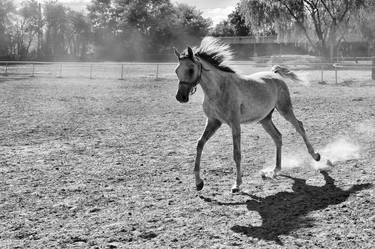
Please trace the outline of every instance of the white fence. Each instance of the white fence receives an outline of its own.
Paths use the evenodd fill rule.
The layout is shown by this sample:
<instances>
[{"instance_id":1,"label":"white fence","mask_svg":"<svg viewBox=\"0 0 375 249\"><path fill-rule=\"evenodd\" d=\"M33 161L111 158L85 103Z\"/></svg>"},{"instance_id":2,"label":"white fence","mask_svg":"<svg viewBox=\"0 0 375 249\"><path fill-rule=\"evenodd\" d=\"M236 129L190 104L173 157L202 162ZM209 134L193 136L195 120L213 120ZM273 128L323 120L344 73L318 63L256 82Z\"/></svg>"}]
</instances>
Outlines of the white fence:
<instances>
[{"instance_id":1,"label":"white fence","mask_svg":"<svg viewBox=\"0 0 375 249\"><path fill-rule=\"evenodd\" d=\"M0 75L4 76L47 77L55 77L60 78L67 77L90 78L88 79L101 78L106 78L123 79L131 77L153 77L158 78L162 75L172 74L173 73L162 69L171 68L176 63L98 63L76 62L16 62L12 61L2 62L0 60Z\"/></svg>"},{"instance_id":2,"label":"white fence","mask_svg":"<svg viewBox=\"0 0 375 249\"><path fill-rule=\"evenodd\" d=\"M0 77L46 77L69 78L104 79L115 79L124 80L133 78L146 77L157 79L164 78L175 78L174 69L178 63L111 63L71 62L28 62L0 61ZM371 61L363 59L359 61L346 59L333 64L316 61L287 60L279 57L259 57L252 61L235 61L230 64L237 71L244 74L249 74L261 71L268 71L272 65L281 64L286 66L293 70L300 71L307 79L316 81L337 83L353 79L359 76L363 79L371 80Z\"/></svg>"}]
</instances>

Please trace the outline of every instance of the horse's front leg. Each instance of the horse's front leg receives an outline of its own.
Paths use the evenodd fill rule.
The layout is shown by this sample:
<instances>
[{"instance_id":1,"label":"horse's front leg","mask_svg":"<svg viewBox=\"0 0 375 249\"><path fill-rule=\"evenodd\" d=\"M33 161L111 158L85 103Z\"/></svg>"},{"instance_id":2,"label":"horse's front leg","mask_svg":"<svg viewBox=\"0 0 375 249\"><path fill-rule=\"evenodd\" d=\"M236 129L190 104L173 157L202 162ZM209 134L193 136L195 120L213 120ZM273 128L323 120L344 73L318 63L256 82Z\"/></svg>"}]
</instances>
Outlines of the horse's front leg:
<instances>
[{"instance_id":1,"label":"horse's front leg","mask_svg":"<svg viewBox=\"0 0 375 249\"><path fill-rule=\"evenodd\" d=\"M209 139L217 130L221 125L221 123L219 120L215 119L208 118L207 120L205 129L202 135L197 144L197 152L195 161L194 174L195 174L196 188L199 192L203 187L204 183L200 176L200 164L202 151L205 144Z\"/></svg>"},{"instance_id":2,"label":"horse's front leg","mask_svg":"<svg viewBox=\"0 0 375 249\"><path fill-rule=\"evenodd\" d=\"M240 186L242 183L241 161L241 131L240 124L241 123L237 122L231 125L232 130L233 144L233 156L236 166L236 182L233 186L232 189L232 193L235 193L240 191Z\"/></svg>"}]
</instances>

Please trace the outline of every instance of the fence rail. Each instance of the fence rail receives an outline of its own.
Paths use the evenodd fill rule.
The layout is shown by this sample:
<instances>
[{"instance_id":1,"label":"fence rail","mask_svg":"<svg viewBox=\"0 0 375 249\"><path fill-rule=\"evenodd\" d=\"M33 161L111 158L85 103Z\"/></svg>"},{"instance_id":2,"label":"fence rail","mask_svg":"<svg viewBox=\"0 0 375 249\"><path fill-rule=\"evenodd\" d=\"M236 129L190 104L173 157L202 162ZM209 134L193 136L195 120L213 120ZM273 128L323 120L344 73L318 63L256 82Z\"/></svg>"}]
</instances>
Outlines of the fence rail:
<instances>
[{"instance_id":1,"label":"fence rail","mask_svg":"<svg viewBox=\"0 0 375 249\"><path fill-rule=\"evenodd\" d=\"M121 62L117 63L109 62L61 62L15 61L0 61L0 77L46 77L69 78L75 77L93 79L115 79L124 80L137 77L150 77L155 79L175 77L174 68L177 63L137 63ZM315 80L323 82L326 81L333 81L338 84L340 77L344 71L369 71L368 79L371 79L371 71L373 67L369 58L361 58L361 61L351 60L340 61L333 64L331 63L315 61L284 60L280 57L275 56L273 57L258 57L253 61L232 61L231 66L237 71L245 74L249 74L261 71L267 71L272 65L281 64L286 66L293 70L310 72L314 72ZM321 76L316 79L316 75Z\"/></svg>"}]
</instances>

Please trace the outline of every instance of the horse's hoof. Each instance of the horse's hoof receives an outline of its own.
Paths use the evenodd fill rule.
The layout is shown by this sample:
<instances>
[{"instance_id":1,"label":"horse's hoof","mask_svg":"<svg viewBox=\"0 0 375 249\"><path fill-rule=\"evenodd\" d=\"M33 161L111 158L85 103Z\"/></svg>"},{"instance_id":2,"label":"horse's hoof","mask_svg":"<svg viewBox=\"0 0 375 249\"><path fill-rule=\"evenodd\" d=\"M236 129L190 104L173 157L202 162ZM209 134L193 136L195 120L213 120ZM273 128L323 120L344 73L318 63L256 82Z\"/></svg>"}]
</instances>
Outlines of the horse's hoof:
<instances>
[{"instance_id":1,"label":"horse's hoof","mask_svg":"<svg viewBox=\"0 0 375 249\"><path fill-rule=\"evenodd\" d=\"M197 192L198 191L199 191L203 189L204 185L204 181L201 181L200 183L196 185Z\"/></svg>"},{"instance_id":2,"label":"horse's hoof","mask_svg":"<svg viewBox=\"0 0 375 249\"><path fill-rule=\"evenodd\" d=\"M240 192L240 188L238 187L232 187L231 192L234 193L239 193Z\"/></svg>"},{"instance_id":3,"label":"horse's hoof","mask_svg":"<svg viewBox=\"0 0 375 249\"><path fill-rule=\"evenodd\" d=\"M320 161L321 157L319 153L315 153L314 156L314 160L316 161Z\"/></svg>"},{"instance_id":4,"label":"horse's hoof","mask_svg":"<svg viewBox=\"0 0 375 249\"><path fill-rule=\"evenodd\" d=\"M276 179L277 175L279 174L280 170L268 170L266 169L261 171L261 176L263 180L272 179Z\"/></svg>"}]
</instances>

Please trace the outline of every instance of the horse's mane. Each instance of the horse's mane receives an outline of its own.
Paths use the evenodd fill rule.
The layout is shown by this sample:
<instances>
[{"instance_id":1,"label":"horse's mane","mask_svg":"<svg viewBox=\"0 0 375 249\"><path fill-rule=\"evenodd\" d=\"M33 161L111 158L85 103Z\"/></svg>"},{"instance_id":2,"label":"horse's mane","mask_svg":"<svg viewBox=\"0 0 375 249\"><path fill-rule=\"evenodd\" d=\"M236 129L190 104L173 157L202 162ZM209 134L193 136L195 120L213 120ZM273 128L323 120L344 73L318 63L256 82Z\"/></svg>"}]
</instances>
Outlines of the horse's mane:
<instances>
[{"instance_id":1,"label":"horse's mane","mask_svg":"<svg viewBox=\"0 0 375 249\"><path fill-rule=\"evenodd\" d=\"M229 46L229 45L222 43L219 39L212 37L205 37L201 42L200 47L193 47L194 55L206 61L222 71L234 73L236 72L227 64L231 61L233 57L233 53Z\"/></svg>"}]
</instances>

